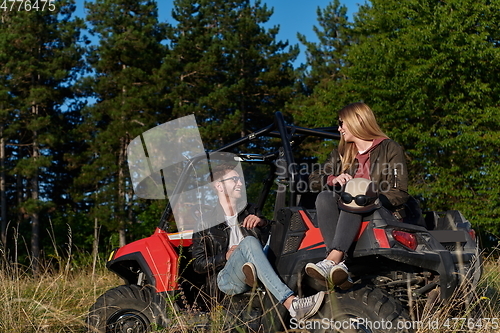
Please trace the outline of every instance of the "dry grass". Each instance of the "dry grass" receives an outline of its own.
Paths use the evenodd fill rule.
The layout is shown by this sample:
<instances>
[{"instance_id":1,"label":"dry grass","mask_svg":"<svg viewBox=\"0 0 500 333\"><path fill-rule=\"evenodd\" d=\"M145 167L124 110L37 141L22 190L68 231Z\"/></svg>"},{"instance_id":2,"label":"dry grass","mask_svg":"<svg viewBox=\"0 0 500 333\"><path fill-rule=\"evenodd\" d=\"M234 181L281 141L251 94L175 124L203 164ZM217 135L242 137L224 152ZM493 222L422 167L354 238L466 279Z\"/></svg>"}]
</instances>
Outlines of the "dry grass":
<instances>
[{"instance_id":1,"label":"dry grass","mask_svg":"<svg viewBox=\"0 0 500 333\"><path fill-rule=\"evenodd\" d=\"M36 278L21 269L16 269L9 267L0 270L0 303L2 307L0 314L0 332L19 333L87 332L85 324L86 312L98 296L108 289L122 283L120 279L110 272L104 269L92 277L91 268L59 273L45 273Z\"/></svg>"},{"instance_id":2,"label":"dry grass","mask_svg":"<svg viewBox=\"0 0 500 333\"><path fill-rule=\"evenodd\" d=\"M500 259L492 257L488 257L483 263L483 274L479 283L476 289L472 289L469 280L465 280L456 290L451 299L447 302L443 304L434 303L434 306L424 313L422 317L415 323L416 333L439 333L464 332L487 333L500 332Z\"/></svg>"},{"instance_id":3,"label":"dry grass","mask_svg":"<svg viewBox=\"0 0 500 333\"><path fill-rule=\"evenodd\" d=\"M5 267L0 270L0 303L3 307L0 313L0 332L11 333L81 333L86 332L85 319L87 311L99 296L107 290L121 284L122 280L102 267L93 277L91 269L69 269L62 272L47 272L36 279L26 272L30 270L14 269L10 267ZM488 258L484 264L484 274L476 291L470 291L464 286L457 291L451 303L437 305L420 319L417 333L433 333L464 332L491 333L500 331L500 259ZM224 320L224 310L210 314L213 320L211 332L219 332ZM198 330L184 325L178 325L179 332L195 332ZM185 322L181 315L176 314L178 319Z\"/></svg>"}]
</instances>

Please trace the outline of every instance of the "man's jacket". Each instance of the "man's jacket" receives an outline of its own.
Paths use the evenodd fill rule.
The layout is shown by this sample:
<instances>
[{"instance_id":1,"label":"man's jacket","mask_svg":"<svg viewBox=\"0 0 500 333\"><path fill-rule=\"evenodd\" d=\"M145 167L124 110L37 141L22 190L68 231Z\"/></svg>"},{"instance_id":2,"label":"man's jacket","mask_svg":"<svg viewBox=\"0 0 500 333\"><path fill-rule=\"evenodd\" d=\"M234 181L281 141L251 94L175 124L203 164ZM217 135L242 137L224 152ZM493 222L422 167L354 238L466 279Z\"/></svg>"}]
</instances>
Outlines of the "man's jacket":
<instances>
[{"instance_id":1,"label":"man's jacket","mask_svg":"<svg viewBox=\"0 0 500 333\"><path fill-rule=\"evenodd\" d=\"M205 230L193 233L193 243L192 250L194 271L200 274L216 273L222 269L226 263L226 253L228 250L229 242L230 228L225 220L224 212L221 206L217 205L212 212L208 213L204 218L217 219L214 221L223 221L216 225ZM242 222L247 216L252 214L263 218L254 205L248 204L243 211L239 213L237 219L244 237L253 236L260 240L263 246L267 242L269 222L266 226L249 229L241 227Z\"/></svg>"}]
</instances>

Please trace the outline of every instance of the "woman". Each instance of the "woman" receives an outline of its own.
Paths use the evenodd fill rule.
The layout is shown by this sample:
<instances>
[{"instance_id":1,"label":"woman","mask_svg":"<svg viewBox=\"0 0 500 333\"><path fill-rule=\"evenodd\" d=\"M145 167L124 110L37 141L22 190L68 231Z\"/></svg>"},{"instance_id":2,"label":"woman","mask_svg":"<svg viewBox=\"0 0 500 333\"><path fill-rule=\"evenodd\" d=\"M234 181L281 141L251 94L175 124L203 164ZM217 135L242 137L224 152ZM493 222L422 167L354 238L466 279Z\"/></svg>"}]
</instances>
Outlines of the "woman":
<instances>
[{"instance_id":1,"label":"woman","mask_svg":"<svg viewBox=\"0 0 500 333\"><path fill-rule=\"evenodd\" d=\"M381 130L370 107L364 103L358 102L349 105L340 110L338 120L338 129L341 135L339 146L331 152L326 163L318 170L312 173L309 179L311 188L315 190L327 189L318 195L316 202L318 224L325 242L327 253L326 259L315 264L311 263L306 265L306 274L321 280L329 280L335 285L343 287L351 286L347 268L344 263L344 258L360 227L364 213L355 213L345 210L339 210L338 202L339 198L338 191L350 180L354 178L365 178L372 181L378 190L378 198L383 206L389 209L400 221L404 216L404 205L409 197L407 190L407 171L405 158L403 150L396 142L388 138Z\"/></svg>"}]
</instances>

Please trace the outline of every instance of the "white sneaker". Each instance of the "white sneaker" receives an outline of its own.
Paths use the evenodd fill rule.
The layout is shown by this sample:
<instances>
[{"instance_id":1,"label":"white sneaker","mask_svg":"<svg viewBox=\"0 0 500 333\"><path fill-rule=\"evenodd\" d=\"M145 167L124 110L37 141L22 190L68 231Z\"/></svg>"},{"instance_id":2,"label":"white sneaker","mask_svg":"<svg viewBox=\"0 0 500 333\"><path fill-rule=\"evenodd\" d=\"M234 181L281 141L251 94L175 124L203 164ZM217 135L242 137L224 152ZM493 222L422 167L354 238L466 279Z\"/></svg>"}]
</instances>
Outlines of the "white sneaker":
<instances>
[{"instance_id":1,"label":"white sneaker","mask_svg":"<svg viewBox=\"0 0 500 333\"><path fill-rule=\"evenodd\" d=\"M308 263L305 268L306 274L307 274L312 277L319 280L326 280L328 276L331 269L335 266L334 262L330 260L325 259L315 264L313 263Z\"/></svg>"},{"instance_id":2,"label":"white sneaker","mask_svg":"<svg viewBox=\"0 0 500 333\"><path fill-rule=\"evenodd\" d=\"M321 291L316 294L308 297L302 298L296 298L292 301L291 310L290 312L293 317L298 320L304 320L309 318L314 315L318 311L322 304L324 297L324 293L325 292Z\"/></svg>"},{"instance_id":3,"label":"white sneaker","mask_svg":"<svg viewBox=\"0 0 500 333\"><path fill-rule=\"evenodd\" d=\"M329 259L325 259L315 264L313 263L308 263L305 269L307 274L312 277L318 280L323 281L331 281L333 285L337 286L341 285L348 280L349 276L347 267L345 266L344 262L337 264Z\"/></svg>"}]
</instances>

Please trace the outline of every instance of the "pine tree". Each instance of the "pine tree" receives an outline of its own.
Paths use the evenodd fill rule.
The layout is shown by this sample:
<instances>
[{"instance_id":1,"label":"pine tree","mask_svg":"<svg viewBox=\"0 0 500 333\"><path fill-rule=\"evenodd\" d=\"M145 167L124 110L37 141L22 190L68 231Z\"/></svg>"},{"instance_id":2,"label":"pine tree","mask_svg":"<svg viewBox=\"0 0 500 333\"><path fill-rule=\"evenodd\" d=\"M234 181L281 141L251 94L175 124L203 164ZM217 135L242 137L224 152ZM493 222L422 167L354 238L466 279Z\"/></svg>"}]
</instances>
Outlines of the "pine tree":
<instances>
[{"instance_id":1,"label":"pine tree","mask_svg":"<svg viewBox=\"0 0 500 333\"><path fill-rule=\"evenodd\" d=\"M341 69L349 65L346 61L346 53L349 46L355 42L352 35L352 23L350 23L347 14L347 7L341 4L339 0L335 0L323 9L318 6L317 13L319 27L315 26L313 28L319 42L310 42L305 35L299 33L298 38L301 43L306 46L306 63L300 68L303 72L302 81L306 94L310 94L315 86L323 82L335 81L341 79L345 79L345 75L342 74Z\"/></svg>"},{"instance_id":2,"label":"pine tree","mask_svg":"<svg viewBox=\"0 0 500 333\"><path fill-rule=\"evenodd\" d=\"M62 132L65 124L60 122L63 103L74 97L69 87L82 66L82 50L76 43L79 39L83 20L71 18L76 6L72 0L65 0L43 10L11 11L2 15L2 33L0 39L0 54L2 66L2 84L9 92L2 95L3 137L4 142L10 150L2 157L8 159L12 166L11 172L17 179L15 183L18 205L14 204L21 211L30 218L32 230L31 235L31 255L34 273L38 273L40 256L41 213L48 207L52 205L54 194L51 188L46 186L56 175L51 174L50 167L54 163L53 152L58 143L58 133Z\"/></svg>"},{"instance_id":3,"label":"pine tree","mask_svg":"<svg viewBox=\"0 0 500 333\"><path fill-rule=\"evenodd\" d=\"M306 46L306 63L299 68L300 74L299 86L300 93L289 106L293 113L294 121L302 126L311 127L326 127L335 126L336 121L335 112L346 103L351 96L348 92L343 91L347 77L343 72L350 65L347 59L348 48L356 42L353 33L353 24L348 19L346 6L341 4L339 0L335 0L323 8L317 8L318 25L313 28L319 42L309 42L305 35L298 34L299 41ZM313 142L310 152L319 156L321 161L333 148L329 144L319 149ZM336 96L330 100L324 100L324 91L329 91L330 95Z\"/></svg>"},{"instance_id":4,"label":"pine tree","mask_svg":"<svg viewBox=\"0 0 500 333\"><path fill-rule=\"evenodd\" d=\"M119 232L119 243L123 246L126 242L125 232L127 223L130 222L130 202L131 192L130 185L127 181L126 149L129 142L142 132L168 119L169 109L162 106L163 99L156 73L167 50L162 43L164 39L166 25L158 22L156 1L118 0L98 0L94 2L85 2L88 13L87 20L90 24L90 33L99 40L99 44L89 48L88 58L94 74L84 80L83 84L97 101L85 111L85 124L78 130L86 133L88 149L86 153L87 165L83 166L81 176L77 179L76 184L86 189L88 194L84 199L93 206L93 217L100 220L112 230Z\"/></svg>"},{"instance_id":5,"label":"pine tree","mask_svg":"<svg viewBox=\"0 0 500 333\"><path fill-rule=\"evenodd\" d=\"M213 148L229 142L271 122L273 113L284 108L285 103L292 98L295 75L292 64L298 53L298 47L290 47L287 52L288 42L276 41L278 26L267 30L263 26L272 14L260 1L238 0L229 1L215 0L176 0L174 4L173 17L179 23L168 34L171 45L171 51L163 66L164 75L176 79L175 83L170 88L169 99L172 103L175 117L194 113L200 123L205 124L199 129L208 148Z\"/></svg>"}]
</instances>

